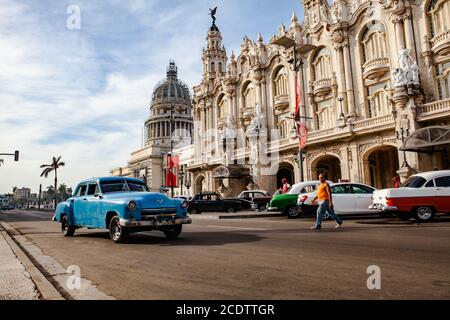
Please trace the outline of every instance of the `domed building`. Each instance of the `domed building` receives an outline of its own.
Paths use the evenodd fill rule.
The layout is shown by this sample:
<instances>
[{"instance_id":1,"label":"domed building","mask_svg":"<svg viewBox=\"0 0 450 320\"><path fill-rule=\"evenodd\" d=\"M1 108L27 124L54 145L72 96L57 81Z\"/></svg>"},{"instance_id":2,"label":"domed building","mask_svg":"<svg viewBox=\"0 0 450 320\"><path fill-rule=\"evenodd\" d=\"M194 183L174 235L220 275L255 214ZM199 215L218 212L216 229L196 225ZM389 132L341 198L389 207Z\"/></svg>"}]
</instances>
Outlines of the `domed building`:
<instances>
[{"instance_id":1,"label":"domed building","mask_svg":"<svg viewBox=\"0 0 450 320\"><path fill-rule=\"evenodd\" d=\"M164 158L169 154L175 154L174 150L178 150L191 146L192 142L193 121L191 96L189 88L185 83L178 79L178 72L177 67L174 61L170 61L167 71L166 78L162 79L156 86L153 92L150 108L150 115L145 124L145 139L143 148L132 153L127 167L116 168L112 170L112 175L117 176L126 176L145 180L150 190L155 192L159 192L166 186L165 177L165 169Z\"/></svg>"}]
</instances>

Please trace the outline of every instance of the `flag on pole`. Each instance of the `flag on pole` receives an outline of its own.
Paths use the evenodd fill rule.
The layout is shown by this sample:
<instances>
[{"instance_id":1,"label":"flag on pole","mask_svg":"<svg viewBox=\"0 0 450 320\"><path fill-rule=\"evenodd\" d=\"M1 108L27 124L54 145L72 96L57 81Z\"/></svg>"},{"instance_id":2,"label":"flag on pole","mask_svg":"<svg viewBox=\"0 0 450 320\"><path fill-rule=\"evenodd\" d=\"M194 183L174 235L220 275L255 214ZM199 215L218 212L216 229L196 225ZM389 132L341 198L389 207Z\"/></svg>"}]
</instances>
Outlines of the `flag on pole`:
<instances>
[{"instance_id":1,"label":"flag on pole","mask_svg":"<svg viewBox=\"0 0 450 320\"><path fill-rule=\"evenodd\" d=\"M294 120L296 121L300 120L300 105L302 97L301 96L301 91L299 81L298 72L296 72L295 75L295 89L296 103L294 116Z\"/></svg>"}]
</instances>

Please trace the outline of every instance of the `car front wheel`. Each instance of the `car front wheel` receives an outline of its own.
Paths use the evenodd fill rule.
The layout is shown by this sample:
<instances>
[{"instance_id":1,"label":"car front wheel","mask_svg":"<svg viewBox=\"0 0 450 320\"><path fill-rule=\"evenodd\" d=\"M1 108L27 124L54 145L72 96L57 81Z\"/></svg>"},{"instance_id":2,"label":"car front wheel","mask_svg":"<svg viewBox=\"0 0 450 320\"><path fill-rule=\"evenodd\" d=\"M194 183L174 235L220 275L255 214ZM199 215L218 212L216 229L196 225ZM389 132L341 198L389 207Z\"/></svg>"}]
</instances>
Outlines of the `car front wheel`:
<instances>
[{"instance_id":1,"label":"car front wheel","mask_svg":"<svg viewBox=\"0 0 450 320\"><path fill-rule=\"evenodd\" d=\"M227 209L227 212L230 213L235 213L236 211L236 209L232 207L231 207Z\"/></svg>"},{"instance_id":2,"label":"car front wheel","mask_svg":"<svg viewBox=\"0 0 450 320\"><path fill-rule=\"evenodd\" d=\"M170 239L175 239L179 237L181 235L182 231L182 225L175 225L173 228L166 230L163 231L166 237Z\"/></svg>"},{"instance_id":3,"label":"car front wheel","mask_svg":"<svg viewBox=\"0 0 450 320\"><path fill-rule=\"evenodd\" d=\"M72 237L74 234L76 229L74 226L70 226L68 221L67 216L63 216L61 223L61 228L64 236L67 237Z\"/></svg>"},{"instance_id":4,"label":"car front wheel","mask_svg":"<svg viewBox=\"0 0 450 320\"><path fill-rule=\"evenodd\" d=\"M127 230L120 225L120 219L117 215L111 219L109 227L110 238L116 243L121 243L125 242L128 237L128 233Z\"/></svg>"},{"instance_id":5,"label":"car front wheel","mask_svg":"<svg viewBox=\"0 0 450 320\"><path fill-rule=\"evenodd\" d=\"M415 209L414 217L416 221L421 222L428 222L433 220L435 215L434 209L432 207L426 206L421 206Z\"/></svg>"}]
</instances>

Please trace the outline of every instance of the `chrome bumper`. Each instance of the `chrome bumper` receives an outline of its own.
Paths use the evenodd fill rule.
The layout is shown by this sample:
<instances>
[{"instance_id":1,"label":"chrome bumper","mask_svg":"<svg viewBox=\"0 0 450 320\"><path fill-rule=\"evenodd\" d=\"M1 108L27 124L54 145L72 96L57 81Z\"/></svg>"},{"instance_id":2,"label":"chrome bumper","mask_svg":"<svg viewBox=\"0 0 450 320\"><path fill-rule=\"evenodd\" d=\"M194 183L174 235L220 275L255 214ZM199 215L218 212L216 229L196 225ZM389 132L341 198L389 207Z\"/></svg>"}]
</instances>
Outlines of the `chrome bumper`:
<instances>
[{"instance_id":1,"label":"chrome bumper","mask_svg":"<svg viewBox=\"0 0 450 320\"><path fill-rule=\"evenodd\" d=\"M176 225L187 224L191 224L193 220L189 217L185 218L176 219L170 220L159 220L141 221L124 219L120 219L120 225L123 227L127 228L131 228L136 227L136 228L143 227L154 227L154 228L171 226Z\"/></svg>"},{"instance_id":2,"label":"chrome bumper","mask_svg":"<svg viewBox=\"0 0 450 320\"><path fill-rule=\"evenodd\" d=\"M253 203L251 206L252 209L258 209L258 205Z\"/></svg>"},{"instance_id":3,"label":"chrome bumper","mask_svg":"<svg viewBox=\"0 0 450 320\"><path fill-rule=\"evenodd\" d=\"M278 207L268 207L267 210L270 211L280 211Z\"/></svg>"},{"instance_id":4,"label":"chrome bumper","mask_svg":"<svg viewBox=\"0 0 450 320\"><path fill-rule=\"evenodd\" d=\"M385 212L396 211L399 209L395 206L389 206L381 204L374 204L369 206L369 210L372 210L380 212Z\"/></svg>"}]
</instances>

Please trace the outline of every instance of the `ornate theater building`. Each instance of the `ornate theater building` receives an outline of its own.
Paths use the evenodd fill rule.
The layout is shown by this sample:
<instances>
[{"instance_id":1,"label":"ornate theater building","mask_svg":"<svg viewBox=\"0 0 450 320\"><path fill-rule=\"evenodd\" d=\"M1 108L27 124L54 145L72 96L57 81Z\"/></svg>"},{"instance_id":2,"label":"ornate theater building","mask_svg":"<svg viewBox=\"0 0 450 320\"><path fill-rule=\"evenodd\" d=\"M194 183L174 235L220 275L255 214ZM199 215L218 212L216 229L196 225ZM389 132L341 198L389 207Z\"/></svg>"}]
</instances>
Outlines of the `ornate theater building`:
<instances>
[{"instance_id":1,"label":"ornate theater building","mask_svg":"<svg viewBox=\"0 0 450 320\"><path fill-rule=\"evenodd\" d=\"M315 179L322 172L332 181L347 180L366 183L378 188L391 187L393 175L398 172L403 179L415 172L449 168L450 128L450 0L335 0L331 4L324 0L303 0L305 15L303 22L293 15L289 26L281 25L276 35L266 43L261 35L255 41L245 36L239 53L228 55L222 43L223 36L215 20L206 35L206 45L203 51L203 79L193 90L193 145L174 151L180 154L184 177L190 187L190 194L202 191L218 191L227 196L234 196L249 188L263 189L272 192L279 188L283 177L292 183ZM292 119L298 105L302 127L307 127L306 145L300 155L297 123Z\"/></svg>"}]
</instances>

